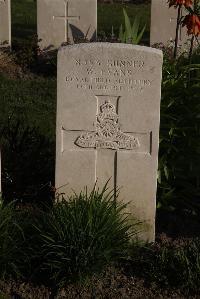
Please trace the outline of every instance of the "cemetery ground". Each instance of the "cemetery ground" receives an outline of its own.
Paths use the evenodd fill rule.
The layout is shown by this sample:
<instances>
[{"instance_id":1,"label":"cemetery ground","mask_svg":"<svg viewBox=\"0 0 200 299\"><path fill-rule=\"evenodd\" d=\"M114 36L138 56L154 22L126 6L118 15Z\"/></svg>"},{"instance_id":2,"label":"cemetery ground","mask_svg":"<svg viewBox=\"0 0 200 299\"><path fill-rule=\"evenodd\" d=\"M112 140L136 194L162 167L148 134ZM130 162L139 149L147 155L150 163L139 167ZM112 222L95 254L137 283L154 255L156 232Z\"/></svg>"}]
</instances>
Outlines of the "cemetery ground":
<instances>
[{"instance_id":1,"label":"cemetery ground","mask_svg":"<svg viewBox=\"0 0 200 299\"><path fill-rule=\"evenodd\" d=\"M3 199L0 206L0 244L4 244L0 249L0 290L2 290L2 298L56 298L199 298L200 280L200 241L199 237L200 225L200 183L199 178L200 160L199 156L200 116L199 98L200 90L200 53L193 54L191 67L186 57L181 57L174 62L170 49L164 49L165 55L163 70L159 166L158 179L156 244L129 244L128 223L123 221L123 214L112 206L112 201L106 201L104 196L97 194L88 199L74 197L70 205L60 204L52 205L54 196L56 100L56 57L38 56L38 49L34 38L27 41L27 37L34 32L36 18L31 14L26 14L29 8L34 13L34 4L30 1L24 2L24 10L21 14L19 1L14 1L14 15L18 15L14 21L16 41L12 54L0 52L0 132L1 140ZM106 12L100 19L102 31L110 38L112 5L99 6L99 14L103 8ZM98 230L96 224L97 219L103 228ZM141 226L133 225L133 234ZM116 16L116 29L120 25ZM107 21L103 20L108 13ZM88 232L88 221L91 225ZM106 219L102 225L101 219Z\"/></svg>"}]
</instances>

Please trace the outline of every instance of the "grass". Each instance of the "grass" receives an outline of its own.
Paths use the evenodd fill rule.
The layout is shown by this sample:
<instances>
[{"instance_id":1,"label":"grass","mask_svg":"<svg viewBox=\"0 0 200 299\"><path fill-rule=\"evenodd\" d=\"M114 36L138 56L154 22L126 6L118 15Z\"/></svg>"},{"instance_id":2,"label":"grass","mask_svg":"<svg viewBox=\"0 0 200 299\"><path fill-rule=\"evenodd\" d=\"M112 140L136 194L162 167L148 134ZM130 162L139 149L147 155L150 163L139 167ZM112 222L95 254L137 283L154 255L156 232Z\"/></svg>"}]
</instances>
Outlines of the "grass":
<instances>
[{"instance_id":1,"label":"grass","mask_svg":"<svg viewBox=\"0 0 200 299\"><path fill-rule=\"evenodd\" d=\"M0 76L0 97L2 108L0 112L0 129L6 124L8 120L20 119L25 121L27 125L39 127L42 133L51 138L53 138L55 133L56 109L56 80L47 78L35 78L30 80L14 79L9 79L3 76Z\"/></svg>"},{"instance_id":2,"label":"grass","mask_svg":"<svg viewBox=\"0 0 200 299\"><path fill-rule=\"evenodd\" d=\"M54 185L55 145L56 106L56 80L45 78L32 78L31 80L19 79L10 79L0 76L0 100L2 107L0 114L0 130L2 149L2 182L4 193L4 198L11 200L15 198L26 198L30 196L32 201L38 192L44 192L43 186L49 185L50 181ZM43 201L49 197L49 193L42 194Z\"/></svg>"},{"instance_id":3,"label":"grass","mask_svg":"<svg viewBox=\"0 0 200 299\"><path fill-rule=\"evenodd\" d=\"M37 20L36 5L36 1L30 0L12 0L12 37L18 39L28 39L34 34L36 34L37 30Z\"/></svg>"}]
</instances>

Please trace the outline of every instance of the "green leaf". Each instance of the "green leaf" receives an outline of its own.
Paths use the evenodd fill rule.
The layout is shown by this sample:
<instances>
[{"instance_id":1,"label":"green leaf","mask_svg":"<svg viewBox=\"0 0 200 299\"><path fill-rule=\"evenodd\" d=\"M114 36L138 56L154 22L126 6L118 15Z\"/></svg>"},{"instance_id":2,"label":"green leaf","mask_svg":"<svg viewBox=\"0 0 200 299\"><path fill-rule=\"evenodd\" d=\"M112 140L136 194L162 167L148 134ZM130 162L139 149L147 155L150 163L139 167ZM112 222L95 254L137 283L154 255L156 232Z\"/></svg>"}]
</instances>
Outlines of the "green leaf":
<instances>
[{"instance_id":1,"label":"green leaf","mask_svg":"<svg viewBox=\"0 0 200 299\"><path fill-rule=\"evenodd\" d=\"M146 28L146 24L143 28L139 33L140 23L141 17L137 15L135 16L134 21L132 26L131 23L131 22L129 17L125 9L123 7L124 21L125 25L125 29L123 32L123 27L121 24L119 31L119 40L122 42L127 43L138 44L142 38L143 35Z\"/></svg>"},{"instance_id":2,"label":"green leaf","mask_svg":"<svg viewBox=\"0 0 200 299\"><path fill-rule=\"evenodd\" d=\"M132 28L132 43L134 44L138 43L136 42L137 40L138 34L140 23L140 18L137 14L134 19L134 22Z\"/></svg>"},{"instance_id":3,"label":"green leaf","mask_svg":"<svg viewBox=\"0 0 200 299\"><path fill-rule=\"evenodd\" d=\"M119 32L119 39L123 44L125 42L124 38L123 25L121 24Z\"/></svg>"},{"instance_id":4,"label":"green leaf","mask_svg":"<svg viewBox=\"0 0 200 299\"><path fill-rule=\"evenodd\" d=\"M137 37L136 42L136 44L139 44L142 38L146 28L146 23L143 28Z\"/></svg>"},{"instance_id":5,"label":"green leaf","mask_svg":"<svg viewBox=\"0 0 200 299\"><path fill-rule=\"evenodd\" d=\"M128 16L125 9L123 7L123 10L125 21L126 39L126 42L128 42L129 38L131 41L132 33L132 28L129 17Z\"/></svg>"}]
</instances>

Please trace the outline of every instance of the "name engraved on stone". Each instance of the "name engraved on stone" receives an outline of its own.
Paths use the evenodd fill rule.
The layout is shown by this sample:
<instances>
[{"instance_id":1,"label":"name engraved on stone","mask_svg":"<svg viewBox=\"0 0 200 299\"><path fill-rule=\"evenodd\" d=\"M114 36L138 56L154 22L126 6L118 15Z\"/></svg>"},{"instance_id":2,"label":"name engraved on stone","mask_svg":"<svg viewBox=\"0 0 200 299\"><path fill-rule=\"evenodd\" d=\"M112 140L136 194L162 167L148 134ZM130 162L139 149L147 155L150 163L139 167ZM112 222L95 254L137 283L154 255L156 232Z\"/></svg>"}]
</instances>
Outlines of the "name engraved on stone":
<instances>
[{"instance_id":1,"label":"name engraved on stone","mask_svg":"<svg viewBox=\"0 0 200 299\"><path fill-rule=\"evenodd\" d=\"M83 148L109 149L117 150L121 149L128 150L132 150L140 147L140 144L138 138L122 132L120 128L119 122L119 117L116 112L116 107L107 99L100 107L100 113L96 117L95 128L95 132L87 132L78 137L75 142L76 145Z\"/></svg>"},{"instance_id":2,"label":"name engraved on stone","mask_svg":"<svg viewBox=\"0 0 200 299\"><path fill-rule=\"evenodd\" d=\"M144 57L141 55L140 57L131 59L125 59L121 60L115 59L88 59L74 58L73 61L74 68L71 68L74 70L68 72L65 77L66 84L71 88L81 89L84 90L105 91L109 92L116 91L130 91L136 93L142 93L146 89L150 88L152 84L152 80L150 80L145 70L148 66L146 62L144 61Z\"/></svg>"}]
</instances>

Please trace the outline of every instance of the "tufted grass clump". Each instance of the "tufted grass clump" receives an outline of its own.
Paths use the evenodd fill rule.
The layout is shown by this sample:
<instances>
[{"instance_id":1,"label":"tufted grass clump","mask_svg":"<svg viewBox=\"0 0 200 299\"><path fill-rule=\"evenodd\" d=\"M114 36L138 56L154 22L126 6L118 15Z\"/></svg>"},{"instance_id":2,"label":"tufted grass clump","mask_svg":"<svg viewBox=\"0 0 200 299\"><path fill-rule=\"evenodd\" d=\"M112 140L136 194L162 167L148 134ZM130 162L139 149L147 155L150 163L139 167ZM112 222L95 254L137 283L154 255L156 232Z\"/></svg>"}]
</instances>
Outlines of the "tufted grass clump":
<instances>
[{"instance_id":1,"label":"tufted grass clump","mask_svg":"<svg viewBox=\"0 0 200 299\"><path fill-rule=\"evenodd\" d=\"M94 188L90 194L86 190L79 194L75 194L67 201L63 200L55 204L49 215L44 229L38 228L42 244L43 244L41 253L44 260L42 267L44 272L49 273L51 281L60 286L69 281L75 279L80 279L88 274L101 269L107 263L117 259L124 254L129 244L131 235L137 232L136 226L129 222L128 215L125 211L126 205L118 202L114 197L114 192L108 192L106 185L101 191Z\"/></svg>"},{"instance_id":2,"label":"tufted grass clump","mask_svg":"<svg viewBox=\"0 0 200 299\"><path fill-rule=\"evenodd\" d=\"M127 204L123 204L117 201L116 195L113 191L109 191L106 184L101 191L95 187L89 194L86 189L79 194L75 194L67 200L63 199L54 203L53 207L46 207L42 209L35 206L27 205L22 205L18 202L13 202L6 205L0 204L0 279L6 280L10 279L27 281L52 287L56 289L72 281L79 281L101 270L104 266L125 256L132 236L138 232L138 224L130 219L127 209Z\"/></svg>"}]
</instances>

